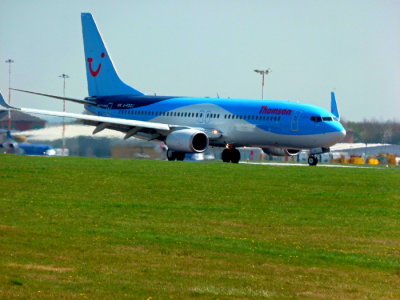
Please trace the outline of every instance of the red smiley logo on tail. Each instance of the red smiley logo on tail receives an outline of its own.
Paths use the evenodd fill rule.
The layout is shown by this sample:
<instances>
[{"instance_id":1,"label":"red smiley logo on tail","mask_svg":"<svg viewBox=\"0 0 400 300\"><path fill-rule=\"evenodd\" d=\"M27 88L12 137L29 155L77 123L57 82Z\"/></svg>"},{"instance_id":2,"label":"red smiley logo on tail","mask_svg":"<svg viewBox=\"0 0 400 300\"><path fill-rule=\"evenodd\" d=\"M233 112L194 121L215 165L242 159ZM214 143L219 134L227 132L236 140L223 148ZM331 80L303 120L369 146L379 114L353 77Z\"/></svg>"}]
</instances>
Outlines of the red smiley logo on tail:
<instances>
[{"instance_id":1,"label":"red smiley logo on tail","mask_svg":"<svg viewBox=\"0 0 400 300\"><path fill-rule=\"evenodd\" d=\"M88 58L87 60L89 64L89 69L92 76L95 77L99 74L102 66L101 62L100 64L99 64L96 70L93 70L92 64L93 60L92 58ZM101 58L104 58L105 57L105 53L103 53L105 52L101 53Z\"/></svg>"}]
</instances>

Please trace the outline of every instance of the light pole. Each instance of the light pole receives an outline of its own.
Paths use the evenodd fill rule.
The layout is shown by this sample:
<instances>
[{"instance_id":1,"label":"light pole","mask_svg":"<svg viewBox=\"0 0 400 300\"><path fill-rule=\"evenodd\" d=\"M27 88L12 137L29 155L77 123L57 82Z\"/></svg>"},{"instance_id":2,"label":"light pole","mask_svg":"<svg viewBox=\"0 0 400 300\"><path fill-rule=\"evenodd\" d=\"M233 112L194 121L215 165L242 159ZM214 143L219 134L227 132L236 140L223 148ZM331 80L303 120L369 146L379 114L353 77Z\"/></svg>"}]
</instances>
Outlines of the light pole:
<instances>
[{"instance_id":1,"label":"light pole","mask_svg":"<svg viewBox=\"0 0 400 300\"><path fill-rule=\"evenodd\" d=\"M65 117L63 117L62 135L62 156L64 156L65 150L65 132L66 128L65 121ZM63 96L65 99L65 95L66 79L70 77L69 76L65 74L62 74L58 77L63 78ZM66 102L67 101L63 100L63 112L67 111L66 110Z\"/></svg>"},{"instance_id":2,"label":"light pole","mask_svg":"<svg viewBox=\"0 0 400 300\"><path fill-rule=\"evenodd\" d=\"M264 83L264 76L270 73L271 71L270 69L262 70L255 69L257 70L253 70L257 73L261 74L262 76L262 82L261 95L261 99L263 99L263 95Z\"/></svg>"},{"instance_id":3,"label":"light pole","mask_svg":"<svg viewBox=\"0 0 400 300\"><path fill-rule=\"evenodd\" d=\"M9 81L8 98L8 104L11 105L11 72L11 64L15 62L11 59L7 59L9 60L4 61L9 64ZM11 129L11 112L12 111L8 110L8 131L12 130Z\"/></svg>"}]
</instances>

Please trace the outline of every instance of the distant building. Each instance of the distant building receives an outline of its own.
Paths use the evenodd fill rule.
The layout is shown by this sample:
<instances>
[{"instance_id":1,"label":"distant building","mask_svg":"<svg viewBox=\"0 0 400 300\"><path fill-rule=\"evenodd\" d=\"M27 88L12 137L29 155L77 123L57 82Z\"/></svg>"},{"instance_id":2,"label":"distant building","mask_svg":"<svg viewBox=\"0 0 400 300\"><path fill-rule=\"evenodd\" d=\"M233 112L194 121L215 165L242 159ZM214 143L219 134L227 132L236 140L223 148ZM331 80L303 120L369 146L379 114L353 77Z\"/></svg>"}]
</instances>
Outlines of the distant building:
<instances>
[{"instance_id":1,"label":"distant building","mask_svg":"<svg viewBox=\"0 0 400 300\"><path fill-rule=\"evenodd\" d=\"M34 116L18 111L11 111L11 118L12 122L11 127L12 130L20 131L44 128L46 121ZM0 129L8 129L8 111L4 110L0 110Z\"/></svg>"},{"instance_id":2,"label":"distant building","mask_svg":"<svg viewBox=\"0 0 400 300\"><path fill-rule=\"evenodd\" d=\"M400 145L386 144L380 144L350 143L338 143L330 148L331 152L344 152L349 154L347 155L357 155L366 157L371 155L376 156L382 153L388 153L392 154L396 156L400 156Z\"/></svg>"}]
</instances>

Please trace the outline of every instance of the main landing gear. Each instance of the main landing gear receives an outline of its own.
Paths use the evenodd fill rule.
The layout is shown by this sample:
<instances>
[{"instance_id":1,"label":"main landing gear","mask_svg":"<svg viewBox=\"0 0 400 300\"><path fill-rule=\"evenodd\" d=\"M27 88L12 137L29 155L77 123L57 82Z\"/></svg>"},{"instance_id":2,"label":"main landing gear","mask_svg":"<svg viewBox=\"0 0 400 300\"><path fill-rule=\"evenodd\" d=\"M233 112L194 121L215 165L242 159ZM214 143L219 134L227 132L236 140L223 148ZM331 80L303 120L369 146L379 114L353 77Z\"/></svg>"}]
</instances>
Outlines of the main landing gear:
<instances>
[{"instance_id":1,"label":"main landing gear","mask_svg":"<svg viewBox=\"0 0 400 300\"><path fill-rule=\"evenodd\" d=\"M239 150L237 150L234 146L228 145L226 149L224 149L221 155L221 158L223 162L227 162L238 163L240 160L240 155L241 157Z\"/></svg>"},{"instance_id":2,"label":"main landing gear","mask_svg":"<svg viewBox=\"0 0 400 300\"><path fill-rule=\"evenodd\" d=\"M167 152L167 159L170 161L178 160L179 161L183 161L185 157L185 153L183 152L171 151L173 150L168 149Z\"/></svg>"},{"instance_id":3,"label":"main landing gear","mask_svg":"<svg viewBox=\"0 0 400 300\"><path fill-rule=\"evenodd\" d=\"M318 160L317 156L314 155L310 155L308 158L308 164L311 166L316 166L318 164Z\"/></svg>"}]
</instances>

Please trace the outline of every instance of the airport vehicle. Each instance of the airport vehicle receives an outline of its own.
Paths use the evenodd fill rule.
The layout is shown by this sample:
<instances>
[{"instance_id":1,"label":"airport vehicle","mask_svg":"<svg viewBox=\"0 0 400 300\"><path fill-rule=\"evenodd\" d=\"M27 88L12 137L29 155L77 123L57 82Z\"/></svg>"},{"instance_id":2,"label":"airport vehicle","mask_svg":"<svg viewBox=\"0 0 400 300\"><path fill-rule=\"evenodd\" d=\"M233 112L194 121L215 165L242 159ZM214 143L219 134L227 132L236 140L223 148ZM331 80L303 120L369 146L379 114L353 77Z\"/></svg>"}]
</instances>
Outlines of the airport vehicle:
<instances>
[{"instance_id":1,"label":"airport vehicle","mask_svg":"<svg viewBox=\"0 0 400 300\"><path fill-rule=\"evenodd\" d=\"M162 140L168 147L167 156L169 160L183 160L186 153L203 153L209 146L224 147L221 158L225 162L239 163L241 153L235 148L243 146L261 147L266 153L279 156L296 155L303 149L310 149L309 165L316 165L318 161L316 154L329 152L329 147L335 144L345 136L345 130L341 124L334 93L331 93L331 112L316 106L289 101L187 97L157 96L145 95L138 90L124 83L119 77L93 18L89 12L81 15L89 97L82 99L68 98L34 92L19 90L24 92L71 101L83 104L89 115L49 111L25 108L18 108L7 105L1 96L0 103L9 109L17 109L30 113L69 117L84 120L87 124L96 126L93 132L95 134L107 128L126 133L125 139L133 136L148 140Z\"/></svg>"}]
</instances>

